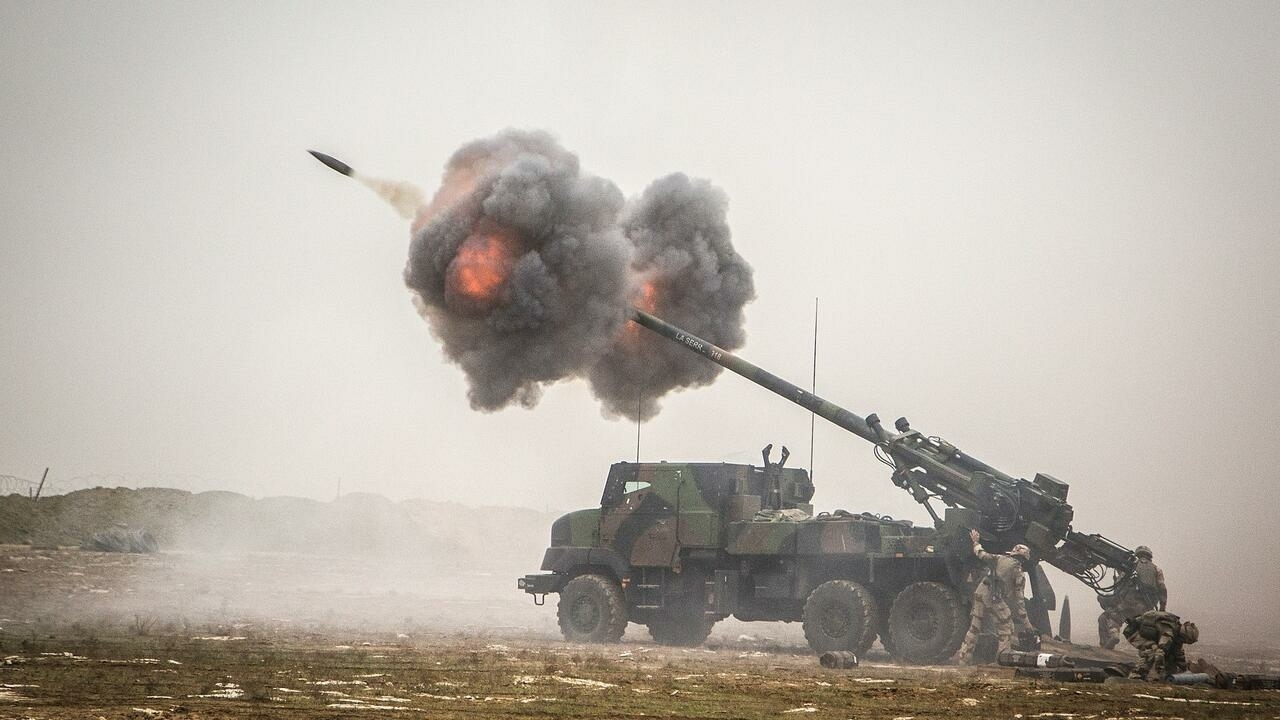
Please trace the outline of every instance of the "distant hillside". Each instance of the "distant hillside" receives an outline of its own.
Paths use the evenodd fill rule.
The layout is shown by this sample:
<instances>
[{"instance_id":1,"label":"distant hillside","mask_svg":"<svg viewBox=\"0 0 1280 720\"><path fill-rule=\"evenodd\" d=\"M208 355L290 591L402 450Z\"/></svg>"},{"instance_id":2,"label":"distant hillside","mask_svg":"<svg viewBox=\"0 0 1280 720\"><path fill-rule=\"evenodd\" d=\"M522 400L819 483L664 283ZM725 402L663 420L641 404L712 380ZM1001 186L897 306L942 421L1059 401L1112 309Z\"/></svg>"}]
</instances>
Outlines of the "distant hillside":
<instances>
[{"instance_id":1,"label":"distant hillside","mask_svg":"<svg viewBox=\"0 0 1280 720\"><path fill-rule=\"evenodd\" d=\"M515 508L472 508L453 503L412 500L396 503L376 494L352 493L329 503L294 497L274 497L257 500L236 493L215 491L198 493L164 488L98 488L34 499L16 494L0 497L0 543L48 545L76 545L95 534L119 525L151 531L164 550L313 552L384 556L405 555L434 558L451 565L479 564L488 567L536 569L555 514Z\"/></svg>"}]
</instances>

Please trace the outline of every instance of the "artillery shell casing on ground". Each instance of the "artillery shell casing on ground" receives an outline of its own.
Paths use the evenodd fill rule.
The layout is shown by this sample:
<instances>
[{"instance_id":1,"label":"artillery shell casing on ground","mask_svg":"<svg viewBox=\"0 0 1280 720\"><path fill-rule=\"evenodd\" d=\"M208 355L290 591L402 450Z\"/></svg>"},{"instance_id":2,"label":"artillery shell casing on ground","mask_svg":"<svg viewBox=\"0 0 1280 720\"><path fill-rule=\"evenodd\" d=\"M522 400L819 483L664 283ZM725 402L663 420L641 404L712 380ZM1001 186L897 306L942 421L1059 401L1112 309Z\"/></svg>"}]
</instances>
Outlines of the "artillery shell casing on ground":
<instances>
[{"instance_id":1,"label":"artillery shell casing on ground","mask_svg":"<svg viewBox=\"0 0 1280 720\"><path fill-rule=\"evenodd\" d=\"M1214 678L1206 673L1200 673L1184 672L1171 675L1168 679L1171 684L1182 685L1214 684Z\"/></svg>"},{"instance_id":2,"label":"artillery shell casing on ground","mask_svg":"<svg viewBox=\"0 0 1280 720\"><path fill-rule=\"evenodd\" d=\"M1011 667L1049 668L1072 667L1075 663L1065 655L1057 654L1027 652L1011 650L1006 650L999 653L997 661L1000 666Z\"/></svg>"},{"instance_id":3,"label":"artillery shell casing on ground","mask_svg":"<svg viewBox=\"0 0 1280 720\"><path fill-rule=\"evenodd\" d=\"M819 658L820 663L823 667L835 669L846 669L858 666L858 659L854 652L848 651L830 651L822 654Z\"/></svg>"},{"instance_id":4,"label":"artillery shell casing on ground","mask_svg":"<svg viewBox=\"0 0 1280 720\"><path fill-rule=\"evenodd\" d=\"M1077 668L1064 667L1054 668L1033 668L1019 667L1014 669L1014 677L1038 680L1048 680L1058 682L1081 682L1102 683L1111 677L1116 677L1105 669L1097 667Z\"/></svg>"}]
</instances>

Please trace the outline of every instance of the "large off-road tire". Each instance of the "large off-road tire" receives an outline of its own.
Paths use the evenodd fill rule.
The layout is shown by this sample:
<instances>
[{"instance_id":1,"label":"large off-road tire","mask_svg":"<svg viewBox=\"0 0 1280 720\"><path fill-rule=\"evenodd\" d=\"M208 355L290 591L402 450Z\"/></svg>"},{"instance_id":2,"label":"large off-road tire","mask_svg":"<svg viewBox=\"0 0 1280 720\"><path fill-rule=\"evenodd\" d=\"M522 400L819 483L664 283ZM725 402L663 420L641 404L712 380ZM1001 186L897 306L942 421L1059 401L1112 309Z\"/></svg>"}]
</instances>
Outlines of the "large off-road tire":
<instances>
[{"instance_id":1,"label":"large off-road tire","mask_svg":"<svg viewBox=\"0 0 1280 720\"><path fill-rule=\"evenodd\" d=\"M702 645L710 634L714 621L706 619L699 614L687 611L680 611L674 613L664 614L654 618L648 625L649 631L655 642L662 645L682 647L694 647Z\"/></svg>"},{"instance_id":2,"label":"large off-road tire","mask_svg":"<svg viewBox=\"0 0 1280 720\"><path fill-rule=\"evenodd\" d=\"M574 578L561 590L557 613L558 623L565 639L572 642L612 643L620 641L628 621L622 590L615 581L600 575L586 574Z\"/></svg>"},{"instance_id":3,"label":"large off-road tire","mask_svg":"<svg viewBox=\"0 0 1280 720\"><path fill-rule=\"evenodd\" d=\"M945 661L955 654L963 640L968 624L968 611L953 588L938 582L918 582L907 586L895 598L890 610L888 623L893 657L902 662L917 664L937 664Z\"/></svg>"},{"instance_id":4,"label":"large off-road tire","mask_svg":"<svg viewBox=\"0 0 1280 720\"><path fill-rule=\"evenodd\" d=\"M840 650L852 651L860 658L875 640L877 610L873 595L860 584L847 580L834 580L821 584L811 592L805 603L802 613L803 630L810 647L817 653Z\"/></svg>"}]
</instances>

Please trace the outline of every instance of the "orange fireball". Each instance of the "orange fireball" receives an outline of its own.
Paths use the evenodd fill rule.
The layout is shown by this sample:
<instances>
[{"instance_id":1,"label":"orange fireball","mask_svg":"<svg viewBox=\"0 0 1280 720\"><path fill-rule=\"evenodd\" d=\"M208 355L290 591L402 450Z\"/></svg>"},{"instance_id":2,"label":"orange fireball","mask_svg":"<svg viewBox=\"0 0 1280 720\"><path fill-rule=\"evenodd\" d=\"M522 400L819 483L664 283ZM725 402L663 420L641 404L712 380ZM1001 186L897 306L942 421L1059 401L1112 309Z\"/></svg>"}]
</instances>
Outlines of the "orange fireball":
<instances>
[{"instance_id":1,"label":"orange fireball","mask_svg":"<svg viewBox=\"0 0 1280 720\"><path fill-rule=\"evenodd\" d=\"M655 281L651 278L642 282L633 298L633 308L652 314L657 312L658 292ZM624 325L623 336L626 342L633 345L640 342L640 338L645 337L644 332L639 325L633 322L629 322Z\"/></svg>"},{"instance_id":2,"label":"orange fireball","mask_svg":"<svg viewBox=\"0 0 1280 720\"><path fill-rule=\"evenodd\" d=\"M654 280L647 280L640 286L639 295L635 301L635 307L648 313L655 313L657 304L657 290Z\"/></svg>"},{"instance_id":3,"label":"orange fireball","mask_svg":"<svg viewBox=\"0 0 1280 720\"><path fill-rule=\"evenodd\" d=\"M483 235L473 235L463 242L451 266L449 282L455 292L467 299L481 305L489 305L496 301L499 292L509 277L513 263L512 251L509 240L499 233Z\"/></svg>"}]
</instances>

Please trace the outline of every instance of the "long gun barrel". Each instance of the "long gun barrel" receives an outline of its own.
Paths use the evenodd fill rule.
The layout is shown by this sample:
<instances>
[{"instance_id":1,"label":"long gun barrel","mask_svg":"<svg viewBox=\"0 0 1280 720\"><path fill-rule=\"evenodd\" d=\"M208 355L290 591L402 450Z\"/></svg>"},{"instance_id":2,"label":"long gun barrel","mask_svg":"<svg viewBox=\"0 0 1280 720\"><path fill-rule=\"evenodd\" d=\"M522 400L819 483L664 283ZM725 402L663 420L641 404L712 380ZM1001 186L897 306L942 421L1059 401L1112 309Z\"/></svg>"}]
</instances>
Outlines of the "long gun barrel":
<instances>
[{"instance_id":1,"label":"long gun barrel","mask_svg":"<svg viewBox=\"0 0 1280 720\"><path fill-rule=\"evenodd\" d=\"M947 522L955 521L977 529L992 548L1007 548L1020 542L1029 545L1034 556L1074 576L1103 596L1113 592L1116 585L1107 583L1106 570L1111 569L1123 578L1131 574L1135 560L1133 552L1099 535L1086 535L1072 530L1073 509L1066 501L1068 485L1050 476L1038 473L1033 481L1012 477L966 454L939 437L928 437L913 429L904 417L895 422L896 432L884 428L876 414L861 417L669 323L634 307L632 318L638 324L783 397L873 444L877 458L893 469L892 480L922 504L939 526L944 523L929 502L935 498L956 511L947 511ZM1033 595L1053 594L1043 575L1032 574ZM1038 581L1045 588L1037 592Z\"/></svg>"}]
</instances>

